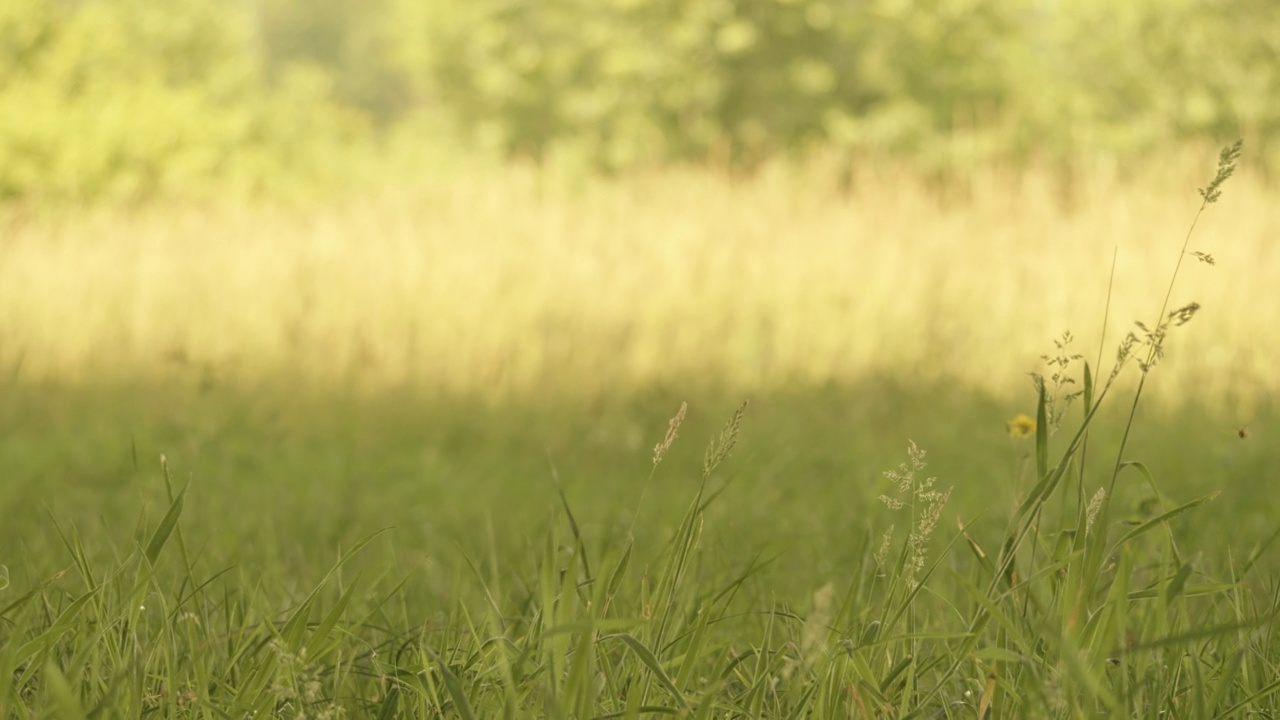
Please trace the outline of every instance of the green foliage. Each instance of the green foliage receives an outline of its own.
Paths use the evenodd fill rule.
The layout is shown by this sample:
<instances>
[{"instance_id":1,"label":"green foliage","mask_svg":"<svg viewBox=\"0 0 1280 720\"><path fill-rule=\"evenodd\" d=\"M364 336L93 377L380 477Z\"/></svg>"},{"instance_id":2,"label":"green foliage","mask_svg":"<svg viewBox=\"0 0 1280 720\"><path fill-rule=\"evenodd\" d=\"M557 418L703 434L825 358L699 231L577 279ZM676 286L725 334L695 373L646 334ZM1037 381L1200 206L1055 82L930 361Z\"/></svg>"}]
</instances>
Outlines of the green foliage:
<instances>
[{"instance_id":1,"label":"green foliage","mask_svg":"<svg viewBox=\"0 0 1280 720\"><path fill-rule=\"evenodd\" d=\"M665 160L717 158L745 164L822 144L857 153L892 154L916 159L930 167L960 167L977 160L1039 156L1066 162L1081 151L1124 153L1150 150L1181 139L1212 139L1242 130L1265 140L1280 130L1280 68L1264 59L1280 50L1280 9L1266 0L1154 3L1044 3L1027 0L834 3L826 0L749 0L685 3L668 0L556 0L535 4L480 0L462 7L421 12L421 3L401 2L399 9L417 8L416 16L402 24L401 44L418 50L400 56L419 91L436 95L483 141L511 153L540 157L557 150L578 154L606 167Z\"/></svg>"},{"instance_id":2,"label":"green foliage","mask_svg":"<svg viewBox=\"0 0 1280 720\"><path fill-rule=\"evenodd\" d=\"M389 14L392 0L364 0L358 3L347 0L253 0L258 41L266 74L274 75L294 65L303 64L323 71L331 81L333 98L341 104L364 112L380 123L386 123L413 110L414 99L398 69L396 58L400 48L391 36L403 19ZM404 39L421 44L421 39Z\"/></svg>"},{"instance_id":3,"label":"green foliage","mask_svg":"<svg viewBox=\"0 0 1280 720\"><path fill-rule=\"evenodd\" d=\"M817 0L686 3L667 0L629 0L606 3L566 0L532 5L491 0L473 4L417 31L435 37L436 54L417 58L422 82L429 83L481 138L510 152L538 157L564 146L608 167L663 160L714 157L745 164L821 142L893 152L918 149L973 108L997 108L1003 78L983 70L982 63L998 58L999 47L989 41L1011 31L1001 7L938 1L897 7L885 2L861 9Z\"/></svg>"},{"instance_id":4,"label":"green foliage","mask_svg":"<svg viewBox=\"0 0 1280 720\"><path fill-rule=\"evenodd\" d=\"M251 25L241 6L203 0L156 3L134 0L67 3L50 0L16 0L0 8L0 139L0 198L27 197L78 198L132 198L203 193L214 183L223 190L255 191L268 183L322 173L326 157L352 129L350 118L327 103L328 80L322 73L291 66L269 87L263 80Z\"/></svg>"},{"instance_id":5,"label":"green foliage","mask_svg":"<svg viewBox=\"0 0 1280 720\"><path fill-rule=\"evenodd\" d=\"M351 148L388 136L447 145L450 129L508 157L568 157L581 166L609 170L687 160L748 169L767 159L834 149L847 163L869 154L906 159L928 171L961 171L979 162L1045 160L1066 166L1093 151L1125 157L1182 143L1246 134L1269 166L1280 164L1280 6L1270 0L1136 2L1011 0L707 0L550 0L534 3L509 0L243 1L8 0L0 15L0 197L128 198L227 191L252 193L294 180L328 180L346 171Z\"/></svg>"},{"instance_id":6,"label":"green foliage","mask_svg":"<svg viewBox=\"0 0 1280 720\"><path fill-rule=\"evenodd\" d=\"M1033 42L1017 60L1011 85L1015 92L1010 109L1011 119L1023 122L1022 144L1027 150L1038 145L1058 154L1084 149L1111 151L1149 150L1182 138L1220 139L1244 132L1273 148L1275 135L1280 126L1280 68L1263 58L1273 58L1280 47L1280 7L1266 1L1251 0L1205 3L1189 0L1155 3L1128 3L1121 9L1107 2L1090 1L1047 5L1028 36Z\"/></svg>"}]
</instances>

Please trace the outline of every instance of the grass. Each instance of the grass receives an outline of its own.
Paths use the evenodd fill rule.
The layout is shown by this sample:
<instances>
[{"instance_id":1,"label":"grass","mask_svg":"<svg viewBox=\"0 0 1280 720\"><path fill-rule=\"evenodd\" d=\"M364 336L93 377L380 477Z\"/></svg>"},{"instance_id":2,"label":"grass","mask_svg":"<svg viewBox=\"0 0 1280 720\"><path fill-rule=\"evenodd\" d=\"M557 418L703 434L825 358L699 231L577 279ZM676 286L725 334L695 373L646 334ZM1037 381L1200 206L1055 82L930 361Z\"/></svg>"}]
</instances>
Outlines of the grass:
<instances>
[{"instance_id":1,"label":"grass","mask_svg":"<svg viewBox=\"0 0 1280 720\"><path fill-rule=\"evenodd\" d=\"M1183 234L1192 216L1184 198L1200 180L1198 166L1176 157L1148 172L1099 169L1064 187L1045 172L976 171L970 185L943 191L887 168L867 167L846 196L821 173L772 168L754 179L731 182L703 171L677 171L578 186L521 169L461 171L300 211L265 208L107 210L67 216L10 211L0 260L0 366L27 379L81 382L191 371L233 383L282 374L374 389L413 386L456 395L521 396L554 393L609 397L617 388L680 383L709 374L740 394L791 383L851 383L876 373L956 381L1002 395L1019 390L1048 338L1072 327L1094 333L1107 301L1106 270L1116 257L1119 283L1111 298L1111 344L1161 296L1174 260L1167 243ZM1271 246L1279 230L1265 179L1243 171L1225 211L1196 238L1218 261L1218 272L1186 273L1182 289L1215 314L1199 344L1171 356L1163 394L1191 388L1251 422L1251 398L1277 389L1269 364L1279 348L1269 325L1280 309L1271 285L1280 268ZM1081 335L1081 343L1094 348L1103 338Z\"/></svg>"},{"instance_id":2,"label":"grass","mask_svg":"<svg viewBox=\"0 0 1280 720\"><path fill-rule=\"evenodd\" d=\"M936 231L997 207L993 189L970 188L972 207L941 213L903 184L868 189L903 236L902 248L862 242L842 272L832 231L796 252L762 227L791 221L817 233L823 216L858 238L856 200L825 211L804 191L777 198L768 175L743 187L637 185L576 190L534 187L503 216L509 234L530 241L528 257L483 230L478 186L458 185L451 226L476 233L438 266L414 271L412 231L375 233L376 251L350 256L352 226L430 217L349 206L302 229L261 209L210 230L199 213L108 214L60 223L31 217L3 251L10 363L0 421L1 510L0 713L8 717L1077 717L1235 717L1276 713L1275 571L1266 498L1276 414L1249 375L1211 379L1212 355L1179 362L1213 342L1250 362L1221 325L1244 329L1265 319L1265 301L1234 315L1213 308L1225 285L1244 298L1264 287L1267 255L1231 262L1259 230L1248 177L1233 178L1189 246L1215 255L1217 268L1188 265L1156 282L1120 267L1101 362L1094 356L1103 334L1067 345L1036 396L1018 376L1076 312L1097 311L1070 327L1093 328L1107 304L1103 244L1060 244L969 249L989 264L959 265L966 252L910 233L903 212ZM1191 324L1154 337L1169 356L1144 373L1155 349L1140 337L1117 384L1106 384L1116 344L1138 316L1153 329L1189 296L1207 307ZM1106 225L1101 197L1070 213L1029 201L1014 227L1053 217L1079 230ZM468 286L452 272L470 266L511 268L510 286L489 278L470 305L443 300ZM826 297L855 280L887 315L873 319ZM937 352L883 345L905 328L944 330ZM757 260L717 250L712 220L743 231ZM1168 267L1196 211L1188 197L1186 219L1140 267ZM533 263L573 262L579 246L588 269L536 284ZM708 382L704 368L764 350L773 355ZM994 269L1033 267L1032 246L1063 260L1049 277ZM1022 359L1021 313L1051 323ZM1003 423L1021 411L1037 417L1035 436L1008 438ZM644 247L633 234L666 227L677 250ZM78 311L96 314L55 334L36 321ZM876 261L919 279L876 287ZM1087 387L1051 436L1050 421L1066 393ZM1204 239L1222 224L1240 235L1228 251ZM1116 186L1107 202L1140 204L1141 192ZM989 267L990 283L944 281ZM91 228L110 230L100 255L86 239ZM768 329L757 326L771 297L780 305ZM617 228L615 249L589 229ZM1006 341L991 348L971 340L976 331ZM854 359L833 361L840 333ZM537 328L563 302L562 325ZM1176 212L1150 213L1143 234ZM570 216L573 202L593 209L583 221ZM689 414L667 424L686 397ZM475 312L475 332L457 329Z\"/></svg>"}]
</instances>

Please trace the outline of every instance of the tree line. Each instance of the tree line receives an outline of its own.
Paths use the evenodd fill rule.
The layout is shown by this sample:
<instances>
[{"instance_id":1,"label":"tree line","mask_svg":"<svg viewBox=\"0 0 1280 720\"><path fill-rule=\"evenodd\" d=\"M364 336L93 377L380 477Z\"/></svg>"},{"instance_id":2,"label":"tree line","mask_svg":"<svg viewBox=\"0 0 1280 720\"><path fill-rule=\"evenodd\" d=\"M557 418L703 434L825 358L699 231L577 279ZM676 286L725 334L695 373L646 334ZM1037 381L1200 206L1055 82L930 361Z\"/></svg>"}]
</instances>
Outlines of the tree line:
<instances>
[{"instance_id":1,"label":"tree line","mask_svg":"<svg viewBox=\"0 0 1280 720\"><path fill-rule=\"evenodd\" d=\"M1273 138L1280 132L1280 5L1271 0L765 0L372 0L8 0L0 5L0 197L142 197L215 191L268 192L280 182L320 182L341 175L353 152L374 151L387 136L422 124L502 155L539 160L565 154L603 172L674 162L715 162L746 170L767 159L832 149L850 158L885 155L941 172L987 161L1069 163L1086 153L1149 153L1189 139L1210 142L1245 135L1270 166L1280 162Z\"/></svg>"}]
</instances>

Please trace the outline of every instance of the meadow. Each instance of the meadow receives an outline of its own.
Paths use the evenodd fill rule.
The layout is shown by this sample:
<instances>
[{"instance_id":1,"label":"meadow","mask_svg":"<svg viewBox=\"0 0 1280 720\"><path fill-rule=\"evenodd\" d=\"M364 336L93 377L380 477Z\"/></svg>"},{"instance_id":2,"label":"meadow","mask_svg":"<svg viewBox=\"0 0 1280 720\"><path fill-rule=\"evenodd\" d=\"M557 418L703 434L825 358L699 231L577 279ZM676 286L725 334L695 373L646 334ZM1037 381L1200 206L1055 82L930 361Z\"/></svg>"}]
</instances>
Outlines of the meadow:
<instances>
[{"instance_id":1,"label":"meadow","mask_svg":"<svg viewBox=\"0 0 1280 720\"><path fill-rule=\"evenodd\" d=\"M743 178L707 168L669 169L601 180L520 165L461 165L319 203L52 208L33 205L0 210L0 518L0 713L6 717L1152 717L1239 717L1277 712L1274 533L1268 499L1275 482L1277 316L1274 183L1245 165L1200 216L1197 191L1215 178L1211 152L1196 148L1146 167L1090 166L1068 179L1047 170L995 167L943 182L871 162L843 181L829 167L774 164ZM1114 385L1106 381L1127 334L1195 301L1195 317L1156 336L1160 361L1142 331ZM1006 424L1023 413L1036 424L1019 438ZM1039 395L1027 373L1048 378Z\"/></svg>"}]
</instances>

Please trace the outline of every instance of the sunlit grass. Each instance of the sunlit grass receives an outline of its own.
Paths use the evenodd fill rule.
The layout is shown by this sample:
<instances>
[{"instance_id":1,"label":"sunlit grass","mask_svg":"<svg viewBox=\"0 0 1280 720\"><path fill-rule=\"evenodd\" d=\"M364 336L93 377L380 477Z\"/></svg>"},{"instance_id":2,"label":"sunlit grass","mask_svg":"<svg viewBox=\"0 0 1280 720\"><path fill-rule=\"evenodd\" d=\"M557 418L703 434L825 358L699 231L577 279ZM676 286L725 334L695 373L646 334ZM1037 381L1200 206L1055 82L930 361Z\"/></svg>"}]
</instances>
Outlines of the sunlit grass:
<instances>
[{"instance_id":1,"label":"sunlit grass","mask_svg":"<svg viewBox=\"0 0 1280 720\"><path fill-rule=\"evenodd\" d=\"M609 181L574 182L520 168L451 172L304 208L162 208L68 214L5 212L0 268L0 359L18 377L77 381L145 376L191 366L220 379L287 373L317 382L376 388L406 386L507 396L554 391L593 396L615 389L709 374L729 389L777 386L787 382L852 382L880 371L904 377L949 377L998 393L1021 388L1029 363L1044 350L1046 329L1096 328L1106 306L1109 267L1118 257L1108 341L1114 342L1152 308L1172 264L1167 244L1186 230L1206 152L1124 175L1100 165L1066 185L1047 173L990 170L942 188L883 167L867 167L843 194L817 164L806 172L777 166L754 178L733 180L707 170L673 170ZM1214 256L1218 268L1189 267L1174 301L1199 301L1211 317L1193 346L1171 358L1162 392L1215 398L1248 421L1248 397L1277 387L1269 363L1280 351L1280 335L1268 330L1280 307L1272 282L1280 275L1280 218L1270 210L1274 191L1262 178L1244 171L1191 247ZM1080 335L1081 349L1098 346L1098 336Z\"/></svg>"}]
</instances>

